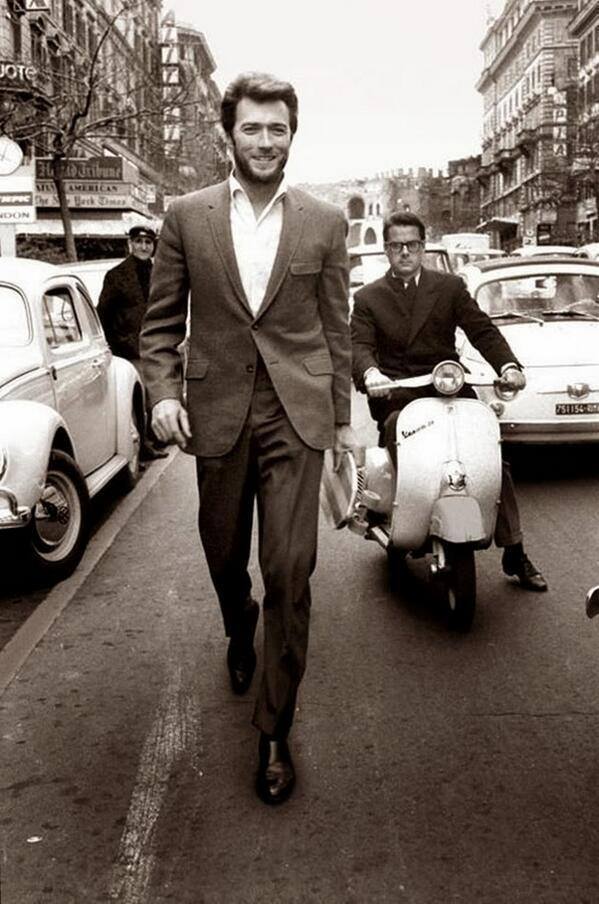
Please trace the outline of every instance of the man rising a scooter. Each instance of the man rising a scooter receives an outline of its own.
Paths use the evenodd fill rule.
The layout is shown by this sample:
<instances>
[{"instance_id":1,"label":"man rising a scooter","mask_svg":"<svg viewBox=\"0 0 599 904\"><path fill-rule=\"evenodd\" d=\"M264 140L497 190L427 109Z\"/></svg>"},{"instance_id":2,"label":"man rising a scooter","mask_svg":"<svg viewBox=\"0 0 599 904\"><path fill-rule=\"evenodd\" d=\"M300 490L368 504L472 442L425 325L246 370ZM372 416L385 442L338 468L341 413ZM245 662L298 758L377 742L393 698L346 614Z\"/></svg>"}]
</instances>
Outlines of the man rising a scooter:
<instances>
[{"instance_id":1,"label":"man rising a scooter","mask_svg":"<svg viewBox=\"0 0 599 904\"><path fill-rule=\"evenodd\" d=\"M353 358L353 378L358 390L368 394L370 411L378 426L381 438L396 463L396 422L400 410L413 399L436 394L433 386L389 390L392 380L425 374L443 360L458 360L455 345L455 332L458 326L500 376L504 385L513 390L522 390L527 382L520 366L500 331L470 296L462 278L424 268L425 226L414 213L391 214L384 223L383 236L390 267L384 277L365 286L355 294L351 323ZM546 581L524 552L518 507L509 464L503 461L501 496L494 538L497 546L503 548L502 567L507 575L517 577L524 590L547 591ZM464 387L461 394L475 396L471 387Z\"/></svg>"}]
</instances>

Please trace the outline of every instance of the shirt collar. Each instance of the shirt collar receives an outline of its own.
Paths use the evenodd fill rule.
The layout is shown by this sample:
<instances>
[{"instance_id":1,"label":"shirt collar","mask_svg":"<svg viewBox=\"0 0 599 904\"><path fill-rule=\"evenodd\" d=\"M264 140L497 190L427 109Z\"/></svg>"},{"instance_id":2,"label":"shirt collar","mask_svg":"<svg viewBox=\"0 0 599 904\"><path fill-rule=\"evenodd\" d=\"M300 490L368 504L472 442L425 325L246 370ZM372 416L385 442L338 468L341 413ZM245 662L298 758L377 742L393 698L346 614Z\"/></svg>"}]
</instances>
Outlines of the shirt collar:
<instances>
[{"instance_id":1,"label":"shirt collar","mask_svg":"<svg viewBox=\"0 0 599 904\"><path fill-rule=\"evenodd\" d=\"M416 273L408 279L414 279L415 285L418 287L422 272L422 267L420 267ZM400 281L406 284L410 280L405 280L404 277L395 275L390 267L390 274L392 279Z\"/></svg>"},{"instance_id":2,"label":"shirt collar","mask_svg":"<svg viewBox=\"0 0 599 904\"><path fill-rule=\"evenodd\" d=\"M240 192L249 200L247 193L232 171L228 178L231 201L233 200L236 193ZM282 179L275 194L267 206L268 210L275 202L286 194L288 189L288 182L284 174Z\"/></svg>"}]
</instances>

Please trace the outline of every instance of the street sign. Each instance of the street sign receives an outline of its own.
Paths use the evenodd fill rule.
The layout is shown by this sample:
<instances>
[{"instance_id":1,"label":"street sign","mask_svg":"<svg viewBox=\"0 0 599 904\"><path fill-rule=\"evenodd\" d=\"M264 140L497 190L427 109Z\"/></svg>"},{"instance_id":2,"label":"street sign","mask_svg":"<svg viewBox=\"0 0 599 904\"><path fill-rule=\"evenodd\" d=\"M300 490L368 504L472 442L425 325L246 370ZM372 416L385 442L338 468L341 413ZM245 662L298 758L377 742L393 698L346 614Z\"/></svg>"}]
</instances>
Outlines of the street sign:
<instances>
[{"instance_id":1,"label":"street sign","mask_svg":"<svg viewBox=\"0 0 599 904\"><path fill-rule=\"evenodd\" d=\"M8 175L0 175L0 225L9 225L24 224L36 222L36 210L34 202L34 193L35 187L33 166L20 166L12 173Z\"/></svg>"}]
</instances>

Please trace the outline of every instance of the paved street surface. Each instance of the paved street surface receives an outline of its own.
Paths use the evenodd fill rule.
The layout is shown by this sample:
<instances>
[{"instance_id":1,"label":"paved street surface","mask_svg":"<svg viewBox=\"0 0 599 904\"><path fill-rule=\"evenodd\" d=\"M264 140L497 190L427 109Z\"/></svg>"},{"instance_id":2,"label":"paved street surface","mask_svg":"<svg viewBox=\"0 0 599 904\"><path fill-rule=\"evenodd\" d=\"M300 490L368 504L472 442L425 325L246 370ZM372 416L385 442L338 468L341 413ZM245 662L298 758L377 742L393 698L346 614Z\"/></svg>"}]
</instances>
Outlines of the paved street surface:
<instances>
[{"instance_id":1,"label":"paved street surface","mask_svg":"<svg viewBox=\"0 0 599 904\"><path fill-rule=\"evenodd\" d=\"M437 597L418 562L409 586L396 595L388 591L383 550L345 531L336 534L322 523L318 569L313 582L313 626L308 667L292 739L298 768L297 792L283 808L265 808L253 791L257 736L250 724L254 695L236 699L230 694L220 620L196 534L193 460L178 454L1 697L1 904L89 904L113 900L126 904L307 904L313 902L408 902L412 904L596 904L599 897L599 621L587 621L583 602L587 586L599 580L599 466L590 453L550 454L542 450L519 461L516 471L529 552L547 574L549 594L524 594L502 576L496 548L478 555L479 607L470 636L448 634Z\"/></svg>"}]
</instances>

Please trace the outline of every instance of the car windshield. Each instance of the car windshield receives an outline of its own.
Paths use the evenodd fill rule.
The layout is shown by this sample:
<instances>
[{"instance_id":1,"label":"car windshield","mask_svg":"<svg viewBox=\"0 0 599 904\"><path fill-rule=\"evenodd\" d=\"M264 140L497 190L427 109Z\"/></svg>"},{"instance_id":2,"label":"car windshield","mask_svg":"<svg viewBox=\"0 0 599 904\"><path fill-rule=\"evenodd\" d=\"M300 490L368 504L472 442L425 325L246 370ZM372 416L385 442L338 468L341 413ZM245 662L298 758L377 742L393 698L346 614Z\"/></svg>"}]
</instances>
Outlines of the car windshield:
<instances>
[{"instance_id":1,"label":"car windshield","mask_svg":"<svg viewBox=\"0 0 599 904\"><path fill-rule=\"evenodd\" d=\"M577 273L546 273L516 277L507 277L483 284L477 291L476 300L481 308L492 317L534 318L557 316L579 316L584 319L599 319L599 276Z\"/></svg>"},{"instance_id":2,"label":"car windshield","mask_svg":"<svg viewBox=\"0 0 599 904\"><path fill-rule=\"evenodd\" d=\"M13 288L0 285L0 347L9 348L21 347L28 344L31 337L30 326L26 304L20 293Z\"/></svg>"}]
</instances>

